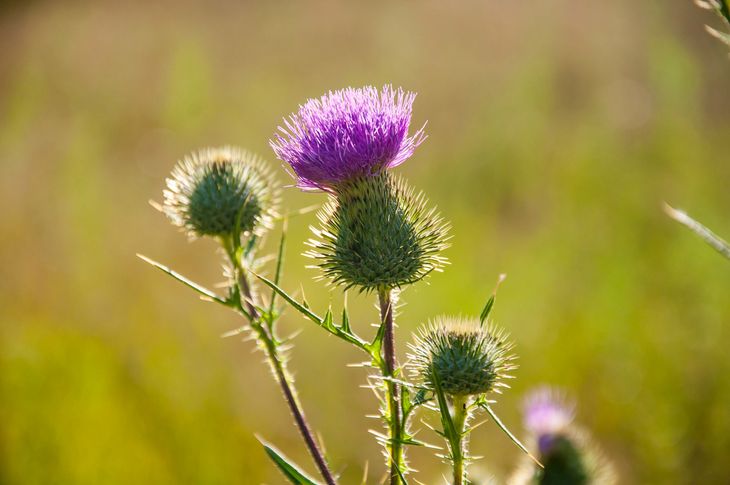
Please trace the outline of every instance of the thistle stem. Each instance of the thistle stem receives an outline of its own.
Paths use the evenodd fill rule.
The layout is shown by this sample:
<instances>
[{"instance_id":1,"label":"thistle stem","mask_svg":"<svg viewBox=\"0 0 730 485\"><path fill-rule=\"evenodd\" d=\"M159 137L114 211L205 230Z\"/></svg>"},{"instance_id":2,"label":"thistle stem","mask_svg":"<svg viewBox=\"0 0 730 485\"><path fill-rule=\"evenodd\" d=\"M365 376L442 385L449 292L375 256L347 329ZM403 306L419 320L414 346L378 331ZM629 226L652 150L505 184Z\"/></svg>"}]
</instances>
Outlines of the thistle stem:
<instances>
[{"instance_id":1,"label":"thistle stem","mask_svg":"<svg viewBox=\"0 0 730 485\"><path fill-rule=\"evenodd\" d=\"M236 272L236 283L242 296L241 300L249 316L251 325L264 345L266 355L278 381L296 424L315 463L320 473L328 485L337 485L333 475L329 468L323 454L315 440L313 433L308 423L294 387L293 380L286 367L285 362L279 354L275 337L269 327L262 322L261 315L254 303L254 297L248 280L235 253L227 247L227 252Z\"/></svg>"},{"instance_id":2,"label":"thistle stem","mask_svg":"<svg viewBox=\"0 0 730 485\"><path fill-rule=\"evenodd\" d=\"M401 442L402 438L403 426L400 410L400 390L398 384L389 379L386 383L386 391L389 415L390 463L390 485L396 485L401 482L400 478L404 465L404 450ZM384 365L383 372L386 377L394 377L397 364L395 351L393 306L391 290L382 288L379 292L379 302L381 317L381 325L384 325L383 342L383 359Z\"/></svg>"},{"instance_id":3,"label":"thistle stem","mask_svg":"<svg viewBox=\"0 0 730 485\"><path fill-rule=\"evenodd\" d=\"M456 435L449 438L453 465L453 481L454 485L463 485L466 479L465 472L466 440L464 430L466 422L468 418L467 397L453 397L454 414L453 421Z\"/></svg>"}]
</instances>

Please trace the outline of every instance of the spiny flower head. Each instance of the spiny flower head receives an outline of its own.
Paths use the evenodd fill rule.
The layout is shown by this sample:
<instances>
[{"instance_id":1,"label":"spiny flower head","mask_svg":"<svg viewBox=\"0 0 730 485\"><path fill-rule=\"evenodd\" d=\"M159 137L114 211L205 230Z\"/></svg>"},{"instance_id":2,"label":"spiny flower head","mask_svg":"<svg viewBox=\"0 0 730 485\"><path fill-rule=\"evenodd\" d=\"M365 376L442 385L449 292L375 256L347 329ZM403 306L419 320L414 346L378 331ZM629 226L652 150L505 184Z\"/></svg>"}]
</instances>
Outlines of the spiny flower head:
<instances>
[{"instance_id":1,"label":"spiny flower head","mask_svg":"<svg viewBox=\"0 0 730 485\"><path fill-rule=\"evenodd\" d=\"M492 391L499 393L501 388L508 387L504 380L511 377L508 373L516 367L513 362L514 358L511 352L513 346L502 331L491 325L482 325L478 320L447 317L441 317L422 329L411 346L411 365L415 375L430 389L435 389L436 380L447 395L454 396L480 395Z\"/></svg>"},{"instance_id":2,"label":"spiny flower head","mask_svg":"<svg viewBox=\"0 0 730 485\"><path fill-rule=\"evenodd\" d=\"M415 149L425 138L422 128L409 137L408 133L415 94L386 84L380 91L371 86L332 91L318 99L310 99L288 118L270 143L278 158L290 165L297 179L297 184L300 188L330 191L339 184L357 177L374 175L384 170L398 165L410 157Z\"/></svg>"},{"instance_id":3,"label":"spiny flower head","mask_svg":"<svg viewBox=\"0 0 730 485\"><path fill-rule=\"evenodd\" d=\"M434 209L426 209L426 199L420 194L415 194L402 180L384 172L374 176L357 178L340 185L318 216L322 227L312 229L316 237L309 241L310 250L304 254L314 258L326 277L334 283L366 291L395 288L418 281L433 271L440 271L447 262L440 254L448 242L448 227Z\"/></svg>"},{"instance_id":4,"label":"spiny flower head","mask_svg":"<svg viewBox=\"0 0 730 485\"><path fill-rule=\"evenodd\" d=\"M239 226L241 233L258 233L269 227L275 214L278 192L270 172L261 159L245 151L230 147L202 149L185 157L176 165L167 181L167 189L163 191L164 201L162 209L175 225L182 227L193 237L209 236L220 237L234 236L233 232Z\"/></svg>"},{"instance_id":5,"label":"spiny flower head","mask_svg":"<svg viewBox=\"0 0 730 485\"><path fill-rule=\"evenodd\" d=\"M512 485L525 485L529 484L540 485L607 485L616 483L616 476L610 464L592 444L589 435L573 423L575 406L573 402L566 399L562 393L547 387L541 387L529 394L525 401L524 412L524 423L536 446L540 461L544 465L544 469L538 468L530 460L524 460L509 482Z\"/></svg>"}]
</instances>

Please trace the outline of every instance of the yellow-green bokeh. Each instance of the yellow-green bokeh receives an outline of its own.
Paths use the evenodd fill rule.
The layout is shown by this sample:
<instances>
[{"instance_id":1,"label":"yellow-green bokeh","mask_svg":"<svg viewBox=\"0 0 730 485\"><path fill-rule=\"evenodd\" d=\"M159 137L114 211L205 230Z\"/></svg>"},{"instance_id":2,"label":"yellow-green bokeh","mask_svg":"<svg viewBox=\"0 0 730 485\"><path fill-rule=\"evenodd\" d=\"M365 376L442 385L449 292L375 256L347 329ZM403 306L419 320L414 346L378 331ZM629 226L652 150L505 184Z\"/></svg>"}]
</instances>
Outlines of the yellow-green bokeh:
<instances>
[{"instance_id":1,"label":"yellow-green bokeh","mask_svg":"<svg viewBox=\"0 0 730 485\"><path fill-rule=\"evenodd\" d=\"M219 336L241 322L134 258L140 251L211 287L221 280L220 260L211 241L190 242L147 203L160 198L165 176L180 156L205 145L238 144L270 159L284 184L292 183L267 145L280 120L308 97L351 85L392 83L418 92L413 123L427 123L428 139L398 171L428 195L454 227L447 271L405 291L399 323L399 352L404 359L409 335L419 324L440 313L477 315L500 273L507 273L494 316L512 334L520 360L513 385L494 408L520 434L519 409L524 392L544 382L564 387L578 399L578 417L616 466L623 483L727 483L730 479L730 264L661 212L662 200L684 208L721 234L730 237L730 65L726 48L702 30L713 18L687 1L509 2L487 0L451 2L43 2L0 3L0 441L0 482L14 484L283 483L253 435L257 432L313 473L313 469L261 354L250 343ZM367 431L376 405L361 369L345 366L363 358L289 311L281 322L287 331L302 330L290 355L304 405L344 483L356 483L367 461L373 484L382 470L380 451ZM301 254L313 213L291 219L284 286L304 290L314 308L341 307L342 295L315 281ZM472 437L475 473L505 479L520 454L493 426L484 425ZM438 483L445 466L424 449L410 453L422 483ZM370 298L350 294L354 326L366 335L378 317ZM284 203L290 210L322 202L324 197L285 189ZM439 444L439 438L419 423L421 439Z\"/></svg>"}]
</instances>

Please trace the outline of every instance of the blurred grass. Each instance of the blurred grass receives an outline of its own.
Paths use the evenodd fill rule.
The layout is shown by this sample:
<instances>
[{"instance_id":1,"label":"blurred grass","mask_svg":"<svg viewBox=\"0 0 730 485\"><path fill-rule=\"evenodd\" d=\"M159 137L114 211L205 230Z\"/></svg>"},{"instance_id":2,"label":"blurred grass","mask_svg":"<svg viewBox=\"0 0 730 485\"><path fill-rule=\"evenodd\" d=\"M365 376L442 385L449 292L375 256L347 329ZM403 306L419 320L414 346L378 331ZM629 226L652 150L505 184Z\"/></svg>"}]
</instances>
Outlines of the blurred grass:
<instances>
[{"instance_id":1,"label":"blurred grass","mask_svg":"<svg viewBox=\"0 0 730 485\"><path fill-rule=\"evenodd\" d=\"M729 235L730 69L723 46L703 33L704 13L687 2L559 2L541 6L500 2L400 2L280 4L219 2L206 8L185 2L94 4L51 2L12 3L0 13L0 202L5 209L0 220L0 483L282 483L252 434L258 432L308 468L312 469L273 381L251 343L218 337L239 322L133 258L143 252L210 286L221 279L213 244L203 241L191 244L146 203L159 198L164 178L178 157L202 145L236 143L273 158L267 142L282 117L308 97L343 86L391 82L418 91L414 123L428 121L429 139L399 171L425 192L455 226L450 268L404 293L400 348L418 324L439 313L477 314L500 271L510 274L499 295L495 316L514 336L521 359L514 389L500 398L496 410L518 430L520 397L530 387L545 381L566 387L580 400L579 417L617 464L624 483L727 483L730 479L730 398L728 344L730 269L727 262L661 213L663 199L687 210L720 234ZM304 327L292 355L307 413L324 438L336 469L352 483L367 459L375 481L381 458L366 429L375 404L358 369L343 367L361 357L289 313L283 323L291 331ZM341 296L312 281L301 251L313 213L291 221L285 286L295 290L301 282L312 305L340 304ZM486 425L474 435L474 453L487 456L476 468L504 478L519 455L498 432ZM427 451L412 451L422 482L433 483L444 469ZM377 317L370 300L350 295L362 333ZM323 197L287 189L285 203L292 209L322 201ZM425 430L419 437L439 442Z\"/></svg>"}]
</instances>

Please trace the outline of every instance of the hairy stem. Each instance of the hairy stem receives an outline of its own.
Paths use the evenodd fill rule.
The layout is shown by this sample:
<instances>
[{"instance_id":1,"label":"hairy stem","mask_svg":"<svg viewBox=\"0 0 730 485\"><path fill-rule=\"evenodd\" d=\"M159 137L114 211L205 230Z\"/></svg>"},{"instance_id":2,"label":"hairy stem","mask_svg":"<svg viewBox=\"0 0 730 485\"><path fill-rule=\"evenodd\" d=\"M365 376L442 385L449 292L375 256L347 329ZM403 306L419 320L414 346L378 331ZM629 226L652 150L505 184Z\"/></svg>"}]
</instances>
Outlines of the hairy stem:
<instances>
[{"instance_id":1,"label":"hairy stem","mask_svg":"<svg viewBox=\"0 0 730 485\"><path fill-rule=\"evenodd\" d=\"M275 337L269 327L262 321L261 316L254 302L250 284L238 259L234 252L227 247L228 253L236 274L236 283L240 291L242 303L251 319L250 324L256 332L259 339L264 345L266 355L278 381L296 424L320 473L328 485L337 485L334 477L315 439L312 431L308 424L294 387L293 381L286 367L284 359L279 354Z\"/></svg>"},{"instance_id":2,"label":"hairy stem","mask_svg":"<svg viewBox=\"0 0 730 485\"><path fill-rule=\"evenodd\" d=\"M396 485L400 483L400 477L404 467L404 451L401 443L404 423L402 421L400 410L400 392L399 385L389 379L386 383L386 391L389 416L390 464L390 485ZM384 376L394 378L397 365L395 352L394 331L393 304L390 290L382 288L379 292L379 302L381 317L381 325L384 325L383 346Z\"/></svg>"},{"instance_id":3,"label":"hairy stem","mask_svg":"<svg viewBox=\"0 0 730 485\"><path fill-rule=\"evenodd\" d=\"M466 478L465 471L466 441L464 431L465 426L468 416L467 401L467 397L454 397L453 402L454 414L453 421L456 435L449 438L453 465L453 481L454 485L464 485Z\"/></svg>"}]
</instances>

